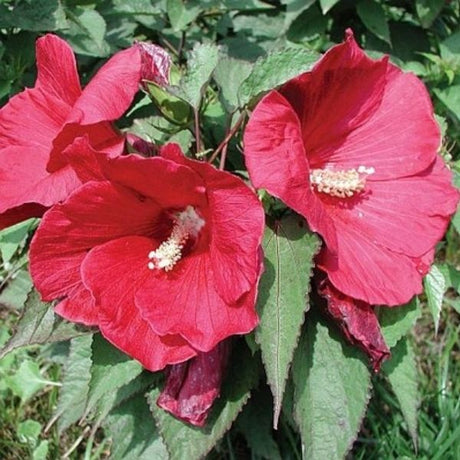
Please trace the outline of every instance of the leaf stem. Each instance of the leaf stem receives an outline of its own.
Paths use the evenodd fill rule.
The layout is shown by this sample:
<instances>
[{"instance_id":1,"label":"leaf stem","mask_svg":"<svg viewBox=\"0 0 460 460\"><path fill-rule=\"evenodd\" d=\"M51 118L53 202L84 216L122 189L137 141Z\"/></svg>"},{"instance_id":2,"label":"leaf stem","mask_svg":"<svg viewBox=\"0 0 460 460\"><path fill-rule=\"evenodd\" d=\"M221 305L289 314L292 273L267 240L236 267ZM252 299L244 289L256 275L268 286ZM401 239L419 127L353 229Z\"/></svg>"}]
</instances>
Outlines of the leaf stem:
<instances>
[{"instance_id":1,"label":"leaf stem","mask_svg":"<svg viewBox=\"0 0 460 460\"><path fill-rule=\"evenodd\" d=\"M196 153L198 153L202 151L202 146L200 132L200 123L199 108L194 108L194 115L195 135L196 149Z\"/></svg>"},{"instance_id":2,"label":"leaf stem","mask_svg":"<svg viewBox=\"0 0 460 460\"><path fill-rule=\"evenodd\" d=\"M222 151L225 149L225 153L222 154L224 158L223 163L221 158L221 165L225 163L226 151L228 144L231 139L239 129L243 122L246 116L246 112L243 111L233 127L228 133L224 139L219 145L213 153L207 163L212 163L217 157L220 153Z\"/></svg>"}]
</instances>

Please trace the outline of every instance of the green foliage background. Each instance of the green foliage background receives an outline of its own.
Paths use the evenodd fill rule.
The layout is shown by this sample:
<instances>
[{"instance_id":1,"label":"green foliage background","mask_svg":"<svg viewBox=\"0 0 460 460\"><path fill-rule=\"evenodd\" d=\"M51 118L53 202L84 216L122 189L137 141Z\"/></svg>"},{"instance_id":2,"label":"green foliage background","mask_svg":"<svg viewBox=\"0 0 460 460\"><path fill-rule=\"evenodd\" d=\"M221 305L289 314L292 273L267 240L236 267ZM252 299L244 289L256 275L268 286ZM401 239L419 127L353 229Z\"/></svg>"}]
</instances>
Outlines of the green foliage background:
<instances>
[{"instance_id":1,"label":"green foliage background","mask_svg":"<svg viewBox=\"0 0 460 460\"><path fill-rule=\"evenodd\" d=\"M176 442L178 459L190 445L196 458L206 454L217 443L209 458L340 458L350 449L360 427L349 458L460 458L459 269L460 216L458 212L445 239L440 245L438 262L425 281L426 295L399 310L396 317L383 310L379 313L384 335L394 354L379 376L370 376L361 353L342 344L336 334L312 308L300 339L304 354L294 353L297 344L284 341L284 330L276 331L282 369L271 369L265 356L272 354L270 331L262 327L275 315L297 318L294 323L282 322L282 327L300 332L304 312L280 312L276 304L258 301L263 324L247 341L257 356L260 347L269 386L261 383L252 367L234 364L223 392L231 399L205 436L168 417L151 403L154 420L143 395L154 402L161 375L153 377L99 338L57 320L33 295L26 269L28 241L37 223L33 221L0 233L0 344L13 351L0 360L0 458L107 458L164 458L167 452L155 426L159 425L161 434L169 449ZM173 140L203 156L212 154L233 127L236 134L227 151L227 168L243 176L240 136L246 108L254 106L261 94L311 66L321 52L343 39L345 29L351 26L359 43L374 57L387 53L395 63L426 81L445 137L441 152L456 174L456 183L460 186L460 4L456 1L434 0L186 0L62 0L0 0L0 106L25 86L32 86L35 78L34 39L46 32L54 32L66 39L77 53L80 74L86 82L110 55L138 40L149 40L168 49L176 65L176 99L156 88L151 88L156 108L142 94L120 125L158 143ZM282 238L295 231L288 219L267 229L265 243L268 265L278 262L279 267L296 265L296 253ZM287 299L304 298L301 287L308 277L309 263L304 263L305 280L288 277L280 294ZM295 238L304 243L310 259L317 249L317 239L303 232ZM331 402L325 393L332 389L339 397L324 417L319 401ZM343 413L349 423L339 435L333 428ZM274 397L278 430L272 430L272 393ZM252 362L245 344L239 343L241 359ZM193 122L198 114L203 124L197 140ZM277 204L263 196L265 207L275 212ZM367 416L361 425L361 418L371 395ZM13 331L20 331L19 338L7 342ZM285 380L292 360L292 379ZM27 298L26 313L18 320ZM268 299L274 283L267 283ZM114 384L108 387L104 375Z\"/></svg>"}]
</instances>

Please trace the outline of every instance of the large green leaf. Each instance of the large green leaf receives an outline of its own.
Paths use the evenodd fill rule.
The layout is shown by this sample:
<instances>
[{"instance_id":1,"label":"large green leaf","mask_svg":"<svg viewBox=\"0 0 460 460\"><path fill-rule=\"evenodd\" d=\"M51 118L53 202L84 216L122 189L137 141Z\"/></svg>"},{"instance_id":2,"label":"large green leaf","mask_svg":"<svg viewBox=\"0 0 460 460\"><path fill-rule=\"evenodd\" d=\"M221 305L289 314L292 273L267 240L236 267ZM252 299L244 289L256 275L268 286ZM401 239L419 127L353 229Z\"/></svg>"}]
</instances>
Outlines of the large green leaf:
<instances>
[{"instance_id":1,"label":"large green leaf","mask_svg":"<svg viewBox=\"0 0 460 460\"><path fill-rule=\"evenodd\" d=\"M219 48L214 44L209 43L205 44L197 43L189 54L187 62L188 66L186 75L181 80L179 84L178 96L188 102L193 108L198 109L207 84L217 64L218 60Z\"/></svg>"},{"instance_id":2,"label":"large green leaf","mask_svg":"<svg viewBox=\"0 0 460 460\"><path fill-rule=\"evenodd\" d=\"M0 351L0 359L11 351L17 348L28 345L39 344L63 341L89 332L82 329L72 323L66 321L55 315L50 305L41 301L38 292L34 290L29 293L21 318L17 325L17 330L4 347Z\"/></svg>"},{"instance_id":3,"label":"large green leaf","mask_svg":"<svg viewBox=\"0 0 460 460\"><path fill-rule=\"evenodd\" d=\"M321 246L318 237L307 230L305 222L302 218L296 215L290 215L267 226L263 245L265 256L265 271L260 282L258 304L258 309L260 316L260 323L256 331L256 341L260 344L267 380L274 397L274 426L276 427L282 404L283 396L290 366L304 320L304 314L309 308L308 294L309 290L309 282L313 266L313 258Z\"/></svg>"},{"instance_id":4,"label":"large green leaf","mask_svg":"<svg viewBox=\"0 0 460 460\"><path fill-rule=\"evenodd\" d=\"M248 76L252 68L252 64L246 61L225 56L221 56L214 73L214 79L219 87L220 91L220 97L228 112L232 112L239 107L238 94L238 90L242 83Z\"/></svg>"},{"instance_id":5,"label":"large green leaf","mask_svg":"<svg viewBox=\"0 0 460 460\"><path fill-rule=\"evenodd\" d=\"M66 27L66 23L64 11L60 0L18 0L12 9L0 9L0 27L4 28L13 27L31 31L53 31Z\"/></svg>"},{"instance_id":6,"label":"large green leaf","mask_svg":"<svg viewBox=\"0 0 460 460\"><path fill-rule=\"evenodd\" d=\"M419 305L419 301L416 296L412 301L402 306L392 307L381 307L376 310L384 339L388 346L390 348L394 347L399 340L412 328L416 321L421 316L421 311Z\"/></svg>"},{"instance_id":7,"label":"large green leaf","mask_svg":"<svg viewBox=\"0 0 460 460\"><path fill-rule=\"evenodd\" d=\"M271 422L272 410L272 399L268 387L264 385L262 388L255 392L237 419L236 423L236 427L246 439L248 445L251 450L252 457L258 457L273 460L281 460L281 455L278 446L273 437L273 431Z\"/></svg>"},{"instance_id":8,"label":"large green leaf","mask_svg":"<svg viewBox=\"0 0 460 460\"><path fill-rule=\"evenodd\" d=\"M326 14L333 6L339 2L339 0L321 0L319 1L323 14Z\"/></svg>"},{"instance_id":9,"label":"large green leaf","mask_svg":"<svg viewBox=\"0 0 460 460\"><path fill-rule=\"evenodd\" d=\"M447 288L446 284L446 280L443 274L437 266L433 265L424 279L424 287L428 306L433 318L435 326L435 332L437 333L444 294L445 294Z\"/></svg>"},{"instance_id":10,"label":"large green leaf","mask_svg":"<svg viewBox=\"0 0 460 460\"><path fill-rule=\"evenodd\" d=\"M186 2L183 0L166 0L166 7L169 20L174 31L180 31L184 29L189 24L197 18L201 11L201 9L198 1L194 0Z\"/></svg>"},{"instance_id":11,"label":"large green leaf","mask_svg":"<svg viewBox=\"0 0 460 460\"><path fill-rule=\"evenodd\" d=\"M1 231L0 234L0 249L1 257L4 263L10 262L13 256L19 248L23 246L28 233L36 223L36 219L29 219L29 220L19 223Z\"/></svg>"},{"instance_id":12,"label":"large green leaf","mask_svg":"<svg viewBox=\"0 0 460 460\"><path fill-rule=\"evenodd\" d=\"M302 12L306 10L317 1L315 0L281 0L281 3L286 5L285 25L285 29L289 27L292 23Z\"/></svg>"},{"instance_id":13,"label":"large green leaf","mask_svg":"<svg viewBox=\"0 0 460 460\"><path fill-rule=\"evenodd\" d=\"M170 460L180 460L184 459L193 460L203 458L214 446L230 427L249 398L251 389L256 385L258 378L258 367L254 365L254 361L246 347L242 347L240 342L238 349L233 350L233 357L231 365L227 372L227 377L222 387L221 395L215 404L204 428L193 427L178 420L157 406L156 401L160 393L157 389L150 392L148 396L151 410L157 422L157 426L170 454Z\"/></svg>"},{"instance_id":14,"label":"large green leaf","mask_svg":"<svg viewBox=\"0 0 460 460\"><path fill-rule=\"evenodd\" d=\"M33 284L28 271L25 269L20 269L12 275L0 293L0 305L3 305L10 309L19 311L23 308L29 294L33 287Z\"/></svg>"},{"instance_id":15,"label":"large green leaf","mask_svg":"<svg viewBox=\"0 0 460 460\"><path fill-rule=\"evenodd\" d=\"M390 31L386 17L385 12L380 3L374 0L361 0L357 6L357 11L358 15L366 27L379 38L391 45Z\"/></svg>"},{"instance_id":16,"label":"large green leaf","mask_svg":"<svg viewBox=\"0 0 460 460\"><path fill-rule=\"evenodd\" d=\"M421 23L424 28L430 27L434 21L441 11L446 2L443 0L416 0L415 3L416 11Z\"/></svg>"},{"instance_id":17,"label":"large green leaf","mask_svg":"<svg viewBox=\"0 0 460 460\"><path fill-rule=\"evenodd\" d=\"M92 346L93 335L87 335L75 338L71 340L69 355L64 365L64 376L59 394L59 398L57 408L53 418L58 418L58 430L60 434L71 425L80 419L83 415L86 404L89 384L91 376L90 372L92 361Z\"/></svg>"},{"instance_id":18,"label":"large green leaf","mask_svg":"<svg viewBox=\"0 0 460 460\"><path fill-rule=\"evenodd\" d=\"M136 395L121 404L109 414L104 422L104 428L109 437L112 439L112 443L110 456L111 460L168 460L168 455L165 447L157 432L154 422L149 411L147 402L142 395Z\"/></svg>"},{"instance_id":19,"label":"large green leaf","mask_svg":"<svg viewBox=\"0 0 460 460\"><path fill-rule=\"evenodd\" d=\"M460 84L456 84L444 89L435 88L434 92L436 95L452 114L460 121Z\"/></svg>"},{"instance_id":20,"label":"large green leaf","mask_svg":"<svg viewBox=\"0 0 460 460\"><path fill-rule=\"evenodd\" d=\"M284 83L288 80L298 75L311 69L320 56L317 53L302 47L290 47L272 53L257 60L252 71L247 78L242 84L238 92L239 101L241 106L248 104L251 100L272 89Z\"/></svg>"},{"instance_id":21,"label":"large green leaf","mask_svg":"<svg viewBox=\"0 0 460 460\"><path fill-rule=\"evenodd\" d=\"M106 57L110 52L110 47L105 40L105 35L107 27L104 19L96 10L79 7L67 12L70 20L70 28L66 33L66 37L72 46L75 52L84 55L99 57Z\"/></svg>"},{"instance_id":22,"label":"large green leaf","mask_svg":"<svg viewBox=\"0 0 460 460\"><path fill-rule=\"evenodd\" d=\"M293 366L293 378L295 387L294 402L295 417L299 427L302 440L303 458L311 460L327 460L343 459L356 437L370 397L370 376L368 368L359 351L343 342L335 330L331 330L311 313L307 317L307 324L296 351Z\"/></svg>"},{"instance_id":23,"label":"large green leaf","mask_svg":"<svg viewBox=\"0 0 460 460\"><path fill-rule=\"evenodd\" d=\"M415 445L417 445L417 413L420 400L417 387L417 370L414 352L407 340L404 336L391 351L392 355L390 360L384 363L382 367L383 371L388 377L393 390L400 404L401 410L408 427L409 432Z\"/></svg>"},{"instance_id":24,"label":"large green leaf","mask_svg":"<svg viewBox=\"0 0 460 460\"><path fill-rule=\"evenodd\" d=\"M113 346L99 334L94 336L92 347L92 356L91 379L89 383L88 396L85 412L86 414L93 410L98 402L100 400L108 395L114 394L121 387L136 378L142 371L142 365L137 361L131 359L125 354Z\"/></svg>"}]
</instances>

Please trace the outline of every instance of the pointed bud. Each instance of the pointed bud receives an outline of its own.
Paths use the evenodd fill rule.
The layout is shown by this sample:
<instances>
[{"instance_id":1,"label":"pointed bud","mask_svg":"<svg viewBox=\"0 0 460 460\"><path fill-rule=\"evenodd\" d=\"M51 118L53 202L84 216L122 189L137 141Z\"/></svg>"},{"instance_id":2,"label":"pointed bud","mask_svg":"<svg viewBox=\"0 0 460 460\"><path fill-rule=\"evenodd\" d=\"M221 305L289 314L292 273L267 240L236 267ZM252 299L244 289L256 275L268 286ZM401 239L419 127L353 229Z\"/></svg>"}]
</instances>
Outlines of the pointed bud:
<instances>
[{"instance_id":1,"label":"pointed bud","mask_svg":"<svg viewBox=\"0 0 460 460\"><path fill-rule=\"evenodd\" d=\"M160 86L167 86L169 83L169 78L171 63L171 58L165 50L159 46L144 42L138 42L137 45L140 49L142 60L142 66L141 73L142 79L153 82Z\"/></svg>"}]
</instances>

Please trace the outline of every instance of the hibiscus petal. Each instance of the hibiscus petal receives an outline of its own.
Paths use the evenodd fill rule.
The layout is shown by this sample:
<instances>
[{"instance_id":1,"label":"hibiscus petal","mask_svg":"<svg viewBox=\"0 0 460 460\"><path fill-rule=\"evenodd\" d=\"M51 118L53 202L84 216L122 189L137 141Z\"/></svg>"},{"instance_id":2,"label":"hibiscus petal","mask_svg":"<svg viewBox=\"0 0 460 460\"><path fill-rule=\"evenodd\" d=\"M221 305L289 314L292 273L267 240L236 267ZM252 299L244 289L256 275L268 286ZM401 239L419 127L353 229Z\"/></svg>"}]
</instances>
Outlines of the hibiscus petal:
<instances>
[{"instance_id":1,"label":"hibiscus petal","mask_svg":"<svg viewBox=\"0 0 460 460\"><path fill-rule=\"evenodd\" d=\"M342 207L338 206L336 200L329 200L326 204L329 213L334 215L337 231L341 232L342 227L352 226L360 235L366 235L367 239L394 251L414 257L420 256L435 246L445 232L450 220L450 216L455 212L459 196L458 191L451 185L452 174L444 164L442 159L438 156L434 164L424 173L395 180L369 182L368 187L370 194L355 198L352 206Z\"/></svg>"},{"instance_id":2,"label":"hibiscus petal","mask_svg":"<svg viewBox=\"0 0 460 460\"><path fill-rule=\"evenodd\" d=\"M161 156L178 161L194 170L201 176L206 187L209 204L208 214L211 221L211 238L209 251L217 292L227 303L233 303L250 290L257 282L260 270L258 252L262 240L264 223L264 214L263 209L256 195L238 178L228 173L220 171L207 163L188 159L173 146L168 149L162 149Z\"/></svg>"},{"instance_id":3,"label":"hibiscus petal","mask_svg":"<svg viewBox=\"0 0 460 460\"><path fill-rule=\"evenodd\" d=\"M338 257L326 249L322 249L317 262L317 266L326 272L333 285L340 291L349 296L366 302L371 305L383 304L390 305L399 305L407 302L416 294L422 291L421 273L418 268L419 260L391 251L384 247L378 245L363 235L355 228L343 225L338 233L338 246L337 251Z\"/></svg>"},{"instance_id":4,"label":"hibiscus petal","mask_svg":"<svg viewBox=\"0 0 460 460\"><path fill-rule=\"evenodd\" d=\"M193 170L180 164L157 157L148 160L135 154L117 158L107 162L102 166L104 175L112 181L120 183L142 194L155 200L165 209L171 208L181 209L188 206L205 207L207 203L203 181Z\"/></svg>"},{"instance_id":5,"label":"hibiscus petal","mask_svg":"<svg viewBox=\"0 0 460 460\"><path fill-rule=\"evenodd\" d=\"M88 125L94 124L104 121L111 121L120 118L130 105L139 88L141 73L141 60L140 51L134 46L117 53L105 63L84 89L82 94L74 106L67 122Z\"/></svg>"},{"instance_id":6,"label":"hibiscus petal","mask_svg":"<svg viewBox=\"0 0 460 460\"><path fill-rule=\"evenodd\" d=\"M314 157L315 164L324 166L329 165L339 169L348 169L357 168L362 165L368 168L374 168L375 172L368 178L372 180L379 180L402 177L420 172L427 168L434 160L440 144L440 133L439 128L433 116L433 110L428 93L422 82L412 74L406 74L391 64L388 69L382 102L377 111L365 123L348 134L340 146L330 144L321 152L315 152ZM357 85L363 84L358 80Z\"/></svg>"},{"instance_id":7,"label":"hibiscus petal","mask_svg":"<svg viewBox=\"0 0 460 460\"><path fill-rule=\"evenodd\" d=\"M54 206L44 216L31 242L30 257L30 271L35 285L45 300L76 296L81 285L80 266L83 259L88 250L111 239L133 234L151 234L153 226L161 210L150 200L142 200L136 195L128 190L113 186L106 182L88 182L70 195L64 204Z\"/></svg>"},{"instance_id":8,"label":"hibiscus petal","mask_svg":"<svg viewBox=\"0 0 460 460\"><path fill-rule=\"evenodd\" d=\"M66 291L66 298L57 304L55 308L56 313L70 321L81 323L90 326L98 325L99 320L97 306L96 308L94 299L91 293L84 285L79 275L77 282L72 289L69 285ZM73 271L75 277L79 272L79 267Z\"/></svg>"},{"instance_id":9,"label":"hibiscus petal","mask_svg":"<svg viewBox=\"0 0 460 460\"><path fill-rule=\"evenodd\" d=\"M48 34L43 37L39 38L36 43L36 54L38 75L35 87L41 88L48 93L72 106L81 94L81 89L74 54L72 48L63 40L57 36L52 34Z\"/></svg>"},{"instance_id":10,"label":"hibiscus petal","mask_svg":"<svg viewBox=\"0 0 460 460\"><path fill-rule=\"evenodd\" d=\"M8 227L32 217L41 217L46 210L46 208L40 205L34 204L26 204L10 209L0 214L0 230Z\"/></svg>"},{"instance_id":11,"label":"hibiscus petal","mask_svg":"<svg viewBox=\"0 0 460 460\"><path fill-rule=\"evenodd\" d=\"M372 307L364 302L359 301L346 296L334 288L326 279L320 285L319 293L327 299L327 311L332 318L336 320L341 330L349 341L363 349L370 359L375 372L378 372L383 361L390 357L390 351L383 338L377 318Z\"/></svg>"},{"instance_id":12,"label":"hibiscus petal","mask_svg":"<svg viewBox=\"0 0 460 460\"><path fill-rule=\"evenodd\" d=\"M46 170L46 158L38 155L31 162L30 152L25 153L24 147L18 146L12 146L0 150L0 212L32 203L48 207L64 199L77 187L81 184L75 173L70 167L66 167L53 174L49 174ZM35 213L23 216L26 218L34 216Z\"/></svg>"},{"instance_id":13,"label":"hibiscus petal","mask_svg":"<svg viewBox=\"0 0 460 460\"><path fill-rule=\"evenodd\" d=\"M248 333L257 325L258 319L254 308L254 304L256 292L255 288L240 300L238 304L228 305L219 295L215 288L211 261L208 253L190 254L180 261L176 265L169 273L153 271L136 293L135 302L142 316L150 323L153 330L160 335L171 334L179 334L195 348L200 351L209 351L219 342L232 335Z\"/></svg>"},{"instance_id":14,"label":"hibiscus petal","mask_svg":"<svg viewBox=\"0 0 460 460\"><path fill-rule=\"evenodd\" d=\"M200 353L189 361L175 365L168 369L165 385L157 401L158 406L180 419L199 427L204 426L207 417L212 407L214 400L219 396L222 379L228 360L230 349L230 342L227 340L220 343L208 353Z\"/></svg>"},{"instance_id":15,"label":"hibiscus petal","mask_svg":"<svg viewBox=\"0 0 460 460\"><path fill-rule=\"evenodd\" d=\"M304 144L308 154L310 165L316 165L317 157L324 148L328 151L330 146L341 141L343 137L364 123L378 108L381 102L386 77L387 63L387 57L377 61L371 59L359 48L354 39L351 30L348 30L345 42L330 49L315 66L312 71L291 80L279 90L295 109L301 122Z\"/></svg>"},{"instance_id":16,"label":"hibiscus petal","mask_svg":"<svg viewBox=\"0 0 460 460\"><path fill-rule=\"evenodd\" d=\"M0 111L0 148L6 148L12 146L22 146L29 149L23 151L22 155L27 156L30 162L31 155L35 157L48 157L52 141L61 128L70 110L70 106L64 102L39 89L27 89L13 97Z\"/></svg>"},{"instance_id":17,"label":"hibiscus petal","mask_svg":"<svg viewBox=\"0 0 460 460\"><path fill-rule=\"evenodd\" d=\"M264 188L271 194L279 198L290 207L306 218L312 230L317 231L326 239L331 250L336 246L336 239L334 223L325 210L323 205L310 188L309 169L307 158L303 144L299 121L289 102L278 92L272 91L262 99L252 114L245 131L244 138L244 152L246 165L252 182L256 188Z\"/></svg>"},{"instance_id":18,"label":"hibiscus petal","mask_svg":"<svg viewBox=\"0 0 460 460\"><path fill-rule=\"evenodd\" d=\"M82 265L82 275L85 284L95 297L99 315L99 326L103 335L118 348L141 362L143 366L152 371L160 370L169 364L175 364L186 360L196 355L196 351L192 348L179 336L171 335L160 337L153 332L147 321L142 318L135 305L133 299L138 286L144 278L151 275L151 271L147 268L148 254L152 247L152 242L148 238L132 236L110 241L91 250L86 257Z\"/></svg>"}]
</instances>

